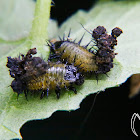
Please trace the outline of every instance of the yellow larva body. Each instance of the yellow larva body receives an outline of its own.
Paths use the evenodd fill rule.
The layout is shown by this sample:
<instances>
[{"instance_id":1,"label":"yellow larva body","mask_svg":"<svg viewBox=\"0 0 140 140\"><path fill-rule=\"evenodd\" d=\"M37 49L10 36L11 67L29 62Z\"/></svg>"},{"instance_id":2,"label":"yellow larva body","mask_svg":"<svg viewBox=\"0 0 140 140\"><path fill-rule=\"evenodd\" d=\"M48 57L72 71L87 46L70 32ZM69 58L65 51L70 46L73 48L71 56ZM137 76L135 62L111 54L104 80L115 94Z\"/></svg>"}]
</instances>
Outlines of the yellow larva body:
<instances>
[{"instance_id":1,"label":"yellow larva body","mask_svg":"<svg viewBox=\"0 0 140 140\"><path fill-rule=\"evenodd\" d=\"M55 41L54 43L50 41L51 45L49 45L51 49L51 51L55 54L51 55L50 56L50 60L54 58L57 58L64 63L72 64L76 67L77 67L79 71L83 73L84 75L87 73L94 73L96 76L96 78L98 74L105 74L110 71L111 68L113 68L113 59L114 59L116 54L114 51L114 46L117 45L117 38L122 32L122 30L121 29L117 27L113 29L111 35L108 35L105 28L103 26L99 26L93 30L93 33L91 33L93 38L91 41L92 43L94 40L95 44L91 46L89 50L87 50L87 47L90 43L84 46L80 46L80 43L83 37L77 42L79 43L75 43L75 41L71 41L69 38L70 34L70 31L67 38L66 41L64 36L62 40L60 37L60 41ZM92 46L96 46L96 50L94 47Z\"/></svg>"},{"instance_id":2,"label":"yellow larva body","mask_svg":"<svg viewBox=\"0 0 140 140\"><path fill-rule=\"evenodd\" d=\"M46 95L48 96L51 90L55 90L55 92L57 96L57 98L59 98L61 89L64 88L74 91L74 93L77 93L76 89L72 86L74 85L72 84L81 85L84 83L84 76L80 73L78 72L77 68L72 65L69 65L63 64L59 62L54 63L50 62L45 62L42 58L38 57L32 57L32 55L37 53L36 48L32 49L30 49L25 56L23 54L22 57L14 58L8 57L8 61L6 66L9 68L10 74L14 79L11 84L13 91L19 94L24 93L26 98L28 93L38 93L42 92L40 97L41 99Z\"/></svg>"},{"instance_id":3,"label":"yellow larva body","mask_svg":"<svg viewBox=\"0 0 140 140\"><path fill-rule=\"evenodd\" d=\"M53 64L50 68L46 69L46 73L45 74L35 78L32 79L34 80L29 81L27 85L29 90L41 90L39 89L46 90L47 88L51 89L55 89L57 85L58 86L62 88L66 87L64 86L68 87L72 81L68 81L64 79L65 73L66 75L66 71L65 66L67 65L61 64Z\"/></svg>"},{"instance_id":4,"label":"yellow larva body","mask_svg":"<svg viewBox=\"0 0 140 140\"><path fill-rule=\"evenodd\" d=\"M58 47L55 48L56 54L61 54L61 59L62 61L65 60L70 64L74 63L74 66L78 66L79 70L80 71L85 72L83 73L97 71L98 69L98 67L95 62L95 56L90 52L86 49L79 45L75 43L67 41L61 43L60 47L56 48Z\"/></svg>"}]
</instances>

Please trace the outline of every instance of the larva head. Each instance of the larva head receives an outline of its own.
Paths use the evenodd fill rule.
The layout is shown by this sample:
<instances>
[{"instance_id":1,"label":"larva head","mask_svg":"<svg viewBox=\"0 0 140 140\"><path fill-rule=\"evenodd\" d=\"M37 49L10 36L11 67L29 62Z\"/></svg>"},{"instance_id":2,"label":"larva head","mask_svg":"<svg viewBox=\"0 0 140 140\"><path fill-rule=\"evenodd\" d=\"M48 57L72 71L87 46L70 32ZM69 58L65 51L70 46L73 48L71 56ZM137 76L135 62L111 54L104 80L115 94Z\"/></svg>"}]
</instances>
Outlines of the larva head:
<instances>
[{"instance_id":1,"label":"larva head","mask_svg":"<svg viewBox=\"0 0 140 140\"><path fill-rule=\"evenodd\" d=\"M50 48L51 52L56 53L56 51L60 46L61 48L61 45L63 41L57 41L53 42L50 42L50 44L48 44Z\"/></svg>"},{"instance_id":2,"label":"larva head","mask_svg":"<svg viewBox=\"0 0 140 140\"><path fill-rule=\"evenodd\" d=\"M84 75L81 74L83 73L77 73L77 76L75 84L78 85L82 85L84 82Z\"/></svg>"},{"instance_id":3,"label":"larva head","mask_svg":"<svg viewBox=\"0 0 140 140\"><path fill-rule=\"evenodd\" d=\"M77 85L82 85L84 82L84 76L80 73L78 73L77 68L72 65L67 65L66 68L66 73L64 77L64 79L70 81L71 83L75 83Z\"/></svg>"},{"instance_id":4,"label":"larva head","mask_svg":"<svg viewBox=\"0 0 140 140\"><path fill-rule=\"evenodd\" d=\"M14 92L18 93L18 95L22 93L23 93L26 88L25 84L23 83L22 82L20 79L16 79L12 81L11 86Z\"/></svg>"}]
</instances>

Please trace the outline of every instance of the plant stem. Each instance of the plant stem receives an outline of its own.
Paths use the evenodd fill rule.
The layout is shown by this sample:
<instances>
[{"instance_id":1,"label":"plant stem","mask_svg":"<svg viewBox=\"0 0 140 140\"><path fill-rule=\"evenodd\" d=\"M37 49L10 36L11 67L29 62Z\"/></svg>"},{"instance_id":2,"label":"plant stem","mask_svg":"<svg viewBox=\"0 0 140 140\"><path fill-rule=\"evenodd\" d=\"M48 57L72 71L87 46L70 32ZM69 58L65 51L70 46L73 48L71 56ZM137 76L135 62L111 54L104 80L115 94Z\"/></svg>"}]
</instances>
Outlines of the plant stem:
<instances>
[{"instance_id":1,"label":"plant stem","mask_svg":"<svg viewBox=\"0 0 140 140\"><path fill-rule=\"evenodd\" d=\"M32 26L30 34L28 40L30 43L30 47L32 48L36 47L38 52L38 54L43 53L45 48L44 47L45 43L46 45L46 41L48 34L47 36L47 31L48 23L50 16L51 0L37 0L35 9L34 18L33 23L32 21ZM47 56L42 55L45 57Z\"/></svg>"}]
</instances>

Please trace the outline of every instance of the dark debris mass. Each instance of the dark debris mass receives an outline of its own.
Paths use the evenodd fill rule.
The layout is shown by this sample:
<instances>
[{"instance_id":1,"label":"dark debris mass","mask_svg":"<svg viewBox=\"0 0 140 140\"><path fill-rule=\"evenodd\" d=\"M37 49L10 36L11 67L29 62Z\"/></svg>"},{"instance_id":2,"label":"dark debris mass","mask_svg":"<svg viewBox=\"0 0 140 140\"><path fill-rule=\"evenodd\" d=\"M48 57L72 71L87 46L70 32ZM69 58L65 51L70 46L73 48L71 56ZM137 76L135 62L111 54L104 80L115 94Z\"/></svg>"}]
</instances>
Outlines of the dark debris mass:
<instances>
[{"instance_id":1,"label":"dark debris mass","mask_svg":"<svg viewBox=\"0 0 140 140\"><path fill-rule=\"evenodd\" d=\"M12 81L11 86L14 92L17 92L19 94L27 90L27 81L28 81L34 77L36 77L45 73L45 68L46 70L47 64L39 57L32 57L32 55L36 54L36 48L32 49L31 49L27 52L26 56L22 55L17 58L6 57L8 58L8 60L7 65L6 65L9 69L11 77L16 78Z\"/></svg>"},{"instance_id":2,"label":"dark debris mass","mask_svg":"<svg viewBox=\"0 0 140 140\"><path fill-rule=\"evenodd\" d=\"M97 64L99 68L97 69L99 70L94 73L103 73L105 74L110 71L111 68L113 68L113 60L115 57L116 53L114 53L114 46L117 45L117 38L122 32L122 30L121 29L117 27L113 29L111 35L108 35L105 28L102 26L98 26L97 28L93 30L92 36L95 41L96 45L98 48L98 50L95 56L96 61L96 65Z\"/></svg>"}]
</instances>

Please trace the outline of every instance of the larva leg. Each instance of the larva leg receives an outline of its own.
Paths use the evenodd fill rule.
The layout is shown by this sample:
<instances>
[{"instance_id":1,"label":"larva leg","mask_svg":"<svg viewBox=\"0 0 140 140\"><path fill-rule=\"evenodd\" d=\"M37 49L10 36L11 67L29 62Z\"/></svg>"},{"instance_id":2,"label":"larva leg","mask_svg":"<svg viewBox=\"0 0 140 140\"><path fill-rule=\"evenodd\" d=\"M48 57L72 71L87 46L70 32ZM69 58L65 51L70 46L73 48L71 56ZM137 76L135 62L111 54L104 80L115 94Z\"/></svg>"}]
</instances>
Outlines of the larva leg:
<instances>
[{"instance_id":1,"label":"larva leg","mask_svg":"<svg viewBox=\"0 0 140 140\"><path fill-rule=\"evenodd\" d=\"M75 87L71 86L69 86L69 90L73 91L76 95L77 93L77 91Z\"/></svg>"},{"instance_id":2,"label":"larva leg","mask_svg":"<svg viewBox=\"0 0 140 140\"><path fill-rule=\"evenodd\" d=\"M48 90L44 90L41 95L40 98L41 100L47 93L47 98L49 93L49 88L46 89Z\"/></svg>"},{"instance_id":3,"label":"larva leg","mask_svg":"<svg viewBox=\"0 0 140 140\"><path fill-rule=\"evenodd\" d=\"M40 98L41 99L45 96L46 92L44 91L42 91Z\"/></svg>"},{"instance_id":4,"label":"larva leg","mask_svg":"<svg viewBox=\"0 0 140 140\"><path fill-rule=\"evenodd\" d=\"M60 95L60 90L61 90L59 86L56 86L55 92L57 96L57 99L59 99Z\"/></svg>"},{"instance_id":5,"label":"larva leg","mask_svg":"<svg viewBox=\"0 0 140 140\"><path fill-rule=\"evenodd\" d=\"M28 101L27 96L27 90L24 91L24 92L26 100Z\"/></svg>"},{"instance_id":6,"label":"larva leg","mask_svg":"<svg viewBox=\"0 0 140 140\"><path fill-rule=\"evenodd\" d=\"M98 83L98 75L95 71L95 77L97 81L97 85Z\"/></svg>"},{"instance_id":7,"label":"larva leg","mask_svg":"<svg viewBox=\"0 0 140 140\"><path fill-rule=\"evenodd\" d=\"M49 93L49 88L47 88L46 92L47 94L47 98Z\"/></svg>"},{"instance_id":8,"label":"larva leg","mask_svg":"<svg viewBox=\"0 0 140 140\"><path fill-rule=\"evenodd\" d=\"M66 85L65 83L64 86L67 91L69 91L69 89Z\"/></svg>"}]
</instances>

